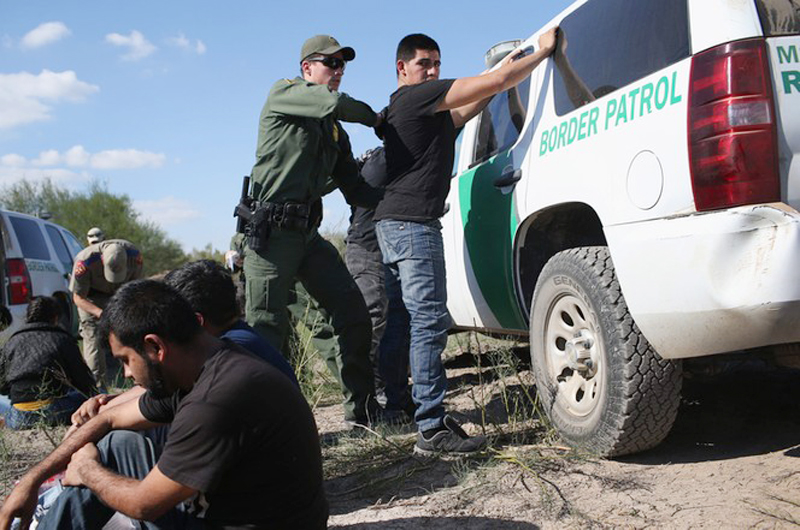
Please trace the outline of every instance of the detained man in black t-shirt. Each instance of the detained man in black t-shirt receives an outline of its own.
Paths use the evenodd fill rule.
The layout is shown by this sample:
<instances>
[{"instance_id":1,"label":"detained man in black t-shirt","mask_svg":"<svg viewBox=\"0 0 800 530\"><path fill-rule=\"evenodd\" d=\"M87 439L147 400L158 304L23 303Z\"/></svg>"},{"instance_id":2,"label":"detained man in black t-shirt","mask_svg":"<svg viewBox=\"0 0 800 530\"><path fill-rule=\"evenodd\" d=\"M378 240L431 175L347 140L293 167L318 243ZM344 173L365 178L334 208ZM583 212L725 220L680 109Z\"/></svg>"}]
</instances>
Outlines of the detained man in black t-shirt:
<instances>
[{"instance_id":1,"label":"detained man in black t-shirt","mask_svg":"<svg viewBox=\"0 0 800 530\"><path fill-rule=\"evenodd\" d=\"M101 412L76 430L51 454L22 478L0 509L0 530L8 529L13 517L20 517L26 529L36 506L38 486L51 475L65 469L63 482L67 487L39 523L39 530L60 527L98 529L117 511L137 520L153 521L149 528L281 529L290 528L325 529L329 512L322 485L321 454L313 415L295 384L274 367L231 342L218 339L202 329L189 303L173 288L161 282L144 280L126 284L112 299L102 315L101 330L115 357L123 364L126 375L148 390L147 394ZM143 430L170 423L168 441L158 458L150 440L128 430Z\"/></svg>"},{"instance_id":2,"label":"detained man in black t-shirt","mask_svg":"<svg viewBox=\"0 0 800 530\"><path fill-rule=\"evenodd\" d=\"M439 218L443 215L454 159L456 131L480 112L494 95L517 85L555 49L557 29L553 28L539 37L539 50L524 57L517 52L505 57L499 68L475 77L440 80L440 51L436 42L428 36L420 34L407 35L398 45L396 59L398 88L391 96L385 120L384 134L388 179L384 197L375 212L376 230L384 261L393 277L399 284L410 321L410 362L413 385L412 396L416 406L415 421L420 429L414 451L423 454L448 453L469 453L482 450L487 441L481 436L470 438L452 417L445 414L443 403L447 382L440 356L447 342L447 331L451 323L446 304L445 265ZM403 406L393 402L405 393L405 388L397 388L391 381L408 381L402 377L388 376L386 380L387 408ZM405 340L402 327L388 322L381 347L392 351L391 343Z\"/></svg>"}]
</instances>

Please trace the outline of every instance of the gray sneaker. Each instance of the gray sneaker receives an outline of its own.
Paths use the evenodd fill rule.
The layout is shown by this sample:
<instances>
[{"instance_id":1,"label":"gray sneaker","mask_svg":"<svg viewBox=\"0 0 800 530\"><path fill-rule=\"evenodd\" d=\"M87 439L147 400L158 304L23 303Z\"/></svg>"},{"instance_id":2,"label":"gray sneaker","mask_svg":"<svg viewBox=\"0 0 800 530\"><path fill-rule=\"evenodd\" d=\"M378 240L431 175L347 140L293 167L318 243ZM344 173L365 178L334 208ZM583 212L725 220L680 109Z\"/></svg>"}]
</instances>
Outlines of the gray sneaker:
<instances>
[{"instance_id":1,"label":"gray sneaker","mask_svg":"<svg viewBox=\"0 0 800 530\"><path fill-rule=\"evenodd\" d=\"M426 456L430 456L438 454L471 454L483 450L487 445L487 438L482 435L472 437L468 436L455 419L449 415L445 415L442 424L442 429L426 437L422 432L418 433L417 441L414 447L414 453Z\"/></svg>"}]
</instances>

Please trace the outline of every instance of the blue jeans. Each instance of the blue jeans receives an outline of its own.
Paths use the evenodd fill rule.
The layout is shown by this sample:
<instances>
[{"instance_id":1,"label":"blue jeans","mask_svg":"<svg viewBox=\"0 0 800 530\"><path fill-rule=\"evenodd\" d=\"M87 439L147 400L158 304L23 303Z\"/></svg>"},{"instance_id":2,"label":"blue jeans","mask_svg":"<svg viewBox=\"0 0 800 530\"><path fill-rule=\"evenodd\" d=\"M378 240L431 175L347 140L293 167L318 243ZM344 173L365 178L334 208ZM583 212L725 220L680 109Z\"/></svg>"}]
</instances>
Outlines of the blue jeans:
<instances>
[{"instance_id":1,"label":"blue jeans","mask_svg":"<svg viewBox=\"0 0 800 530\"><path fill-rule=\"evenodd\" d=\"M10 400L7 396L0 395L0 416L3 416L8 427L15 430L30 429L43 422L48 425L69 425L71 416L87 398L76 390L71 390L63 397L54 399L52 403L34 411L22 411L13 407Z\"/></svg>"},{"instance_id":2,"label":"blue jeans","mask_svg":"<svg viewBox=\"0 0 800 530\"><path fill-rule=\"evenodd\" d=\"M412 398L417 407L415 419L420 431L440 427L444 413L443 402L447 387L447 381L441 358L451 321L446 305L446 280L441 226L438 221L422 223L381 219L376 225L376 232L387 269L387 295L390 305L386 329L381 347L381 364L386 384L387 408L402 407L402 403L396 403L407 390L407 378L400 352L405 350L404 346L409 340L409 359L413 383ZM398 283L405 312L397 306Z\"/></svg>"},{"instance_id":3,"label":"blue jeans","mask_svg":"<svg viewBox=\"0 0 800 530\"><path fill-rule=\"evenodd\" d=\"M40 521L37 529L45 530L101 529L116 512L104 504L100 500L92 491L84 487L65 487ZM121 475L142 480L156 464L158 451L151 440L139 433L128 431L112 431L101 440L97 445L103 465ZM150 530L163 529L199 529L203 527L202 522L177 508L171 510L154 522L137 522L137 527Z\"/></svg>"}]
</instances>

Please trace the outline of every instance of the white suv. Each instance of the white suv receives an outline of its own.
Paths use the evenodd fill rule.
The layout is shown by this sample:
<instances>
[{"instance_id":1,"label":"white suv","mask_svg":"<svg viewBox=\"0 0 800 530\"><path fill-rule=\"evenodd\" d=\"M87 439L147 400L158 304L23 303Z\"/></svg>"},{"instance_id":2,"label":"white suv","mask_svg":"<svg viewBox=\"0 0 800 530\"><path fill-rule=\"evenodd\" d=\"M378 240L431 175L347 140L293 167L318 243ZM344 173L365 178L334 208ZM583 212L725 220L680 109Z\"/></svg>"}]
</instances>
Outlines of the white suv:
<instances>
[{"instance_id":1,"label":"white suv","mask_svg":"<svg viewBox=\"0 0 800 530\"><path fill-rule=\"evenodd\" d=\"M668 434L677 413L682 378L680 359L775 345L791 345L800 353L800 51L800 3L796 0L579 0L541 29L560 25L559 50L518 87L498 96L463 129L444 227L449 307L457 328L529 335L540 403L567 442L608 457L652 448ZM519 46L536 46L538 32Z\"/></svg>"},{"instance_id":2,"label":"white suv","mask_svg":"<svg viewBox=\"0 0 800 530\"><path fill-rule=\"evenodd\" d=\"M68 288L74 257L83 247L72 233L59 225L33 216L4 210L0 210L0 237L5 250L5 264L0 278L5 278L0 293L0 302L8 307L13 317L13 324L0 334L0 344L24 322L28 302L32 296L47 295L53 296L63 304L62 325L74 332L78 326L71 295Z\"/></svg>"}]
</instances>

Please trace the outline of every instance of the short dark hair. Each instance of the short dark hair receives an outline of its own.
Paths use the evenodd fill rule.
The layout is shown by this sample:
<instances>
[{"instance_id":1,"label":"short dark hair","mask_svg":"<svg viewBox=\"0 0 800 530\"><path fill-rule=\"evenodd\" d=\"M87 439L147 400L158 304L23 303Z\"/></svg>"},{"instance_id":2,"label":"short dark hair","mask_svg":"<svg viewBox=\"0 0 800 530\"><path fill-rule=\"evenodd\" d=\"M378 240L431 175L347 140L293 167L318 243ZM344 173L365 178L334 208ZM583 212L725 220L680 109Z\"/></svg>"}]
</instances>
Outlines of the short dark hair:
<instances>
[{"instance_id":1,"label":"short dark hair","mask_svg":"<svg viewBox=\"0 0 800 530\"><path fill-rule=\"evenodd\" d=\"M164 281L179 292L190 304L195 312L202 314L204 319L216 326L223 326L239 315L239 309L236 297L236 288L233 282L231 274L222 264L212 260L198 260L184 265L170 272L165 276Z\"/></svg>"},{"instance_id":2,"label":"short dark hair","mask_svg":"<svg viewBox=\"0 0 800 530\"><path fill-rule=\"evenodd\" d=\"M45 323L52 324L61 314L61 309L59 303L55 298L48 296L38 296L31 299L26 310L26 323Z\"/></svg>"},{"instance_id":3,"label":"short dark hair","mask_svg":"<svg viewBox=\"0 0 800 530\"><path fill-rule=\"evenodd\" d=\"M436 41L430 37L421 33L406 35L398 44L396 55L396 60L409 61L413 59L416 55L417 50L435 51L441 53L438 45Z\"/></svg>"},{"instance_id":4,"label":"short dark hair","mask_svg":"<svg viewBox=\"0 0 800 530\"><path fill-rule=\"evenodd\" d=\"M179 344L187 344L202 332L194 311L187 300L172 287L160 281L146 279L130 282L121 287L111 299L103 311L99 328L100 344L107 348L109 335L113 333L122 345L133 349L144 357L144 337L149 334L155 334L167 341Z\"/></svg>"}]
</instances>

